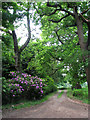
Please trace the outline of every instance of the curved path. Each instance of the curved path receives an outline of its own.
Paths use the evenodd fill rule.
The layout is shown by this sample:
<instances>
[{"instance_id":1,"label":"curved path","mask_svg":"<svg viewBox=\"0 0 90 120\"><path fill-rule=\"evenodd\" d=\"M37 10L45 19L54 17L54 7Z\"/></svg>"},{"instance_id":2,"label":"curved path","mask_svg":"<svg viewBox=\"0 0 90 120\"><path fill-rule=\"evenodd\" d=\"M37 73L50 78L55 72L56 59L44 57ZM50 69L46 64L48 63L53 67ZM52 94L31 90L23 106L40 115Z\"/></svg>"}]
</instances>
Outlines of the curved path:
<instances>
[{"instance_id":1,"label":"curved path","mask_svg":"<svg viewBox=\"0 0 90 120\"><path fill-rule=\"evenodd\" d=\"M38 105L33 106L29 108L24 108L11 111L3 112L3 118L88 118L88 106L87 104L83 104L76 101L74 101L70 99L66 96L66 90L64 90L64 92L61 98L57 98L58 94L58 93L53 96L48 100L45 102Z\"/></svg>"}]
</instances>

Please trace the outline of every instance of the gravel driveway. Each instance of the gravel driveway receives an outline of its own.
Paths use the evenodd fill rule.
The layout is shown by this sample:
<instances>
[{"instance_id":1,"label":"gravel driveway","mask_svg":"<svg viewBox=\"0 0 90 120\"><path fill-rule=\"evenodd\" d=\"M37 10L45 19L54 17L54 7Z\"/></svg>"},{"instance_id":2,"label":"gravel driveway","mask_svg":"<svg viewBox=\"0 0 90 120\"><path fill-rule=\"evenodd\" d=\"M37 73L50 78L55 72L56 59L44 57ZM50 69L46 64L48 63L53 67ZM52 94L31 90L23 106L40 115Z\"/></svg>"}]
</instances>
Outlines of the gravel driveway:
<instances>
[{"instance_id":1,"label":"gravel driveway","mask_svg":"<svg viewBox=\"0 0 90 120\"><path fill-rule=\"evenodd\" d=\"M42 103L38 105L33 106L29 108L24 108L11 111L4 112L3 110L3 118L88 118L88 105L86 104L81 103L77 101L69 99L66 95L66 90L64 90L64 92L61 98L57 98L58 94L58 93L53 96L43 103Z\"/></svg>"}]
</instances>

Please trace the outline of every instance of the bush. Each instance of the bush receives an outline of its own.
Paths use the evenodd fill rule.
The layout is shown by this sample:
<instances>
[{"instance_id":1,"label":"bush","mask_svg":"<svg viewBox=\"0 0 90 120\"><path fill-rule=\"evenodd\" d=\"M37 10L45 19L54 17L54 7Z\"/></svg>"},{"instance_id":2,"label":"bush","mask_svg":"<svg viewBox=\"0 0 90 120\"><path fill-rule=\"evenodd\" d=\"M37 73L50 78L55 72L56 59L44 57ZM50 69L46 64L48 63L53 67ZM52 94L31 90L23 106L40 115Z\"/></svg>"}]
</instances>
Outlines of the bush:
<instances>
[{"instance_id":1,"label":"bush","mask_svg":"<svg viewBox=\"0 0 90 120\"><path fill-rule=\"evenodd\" d=\"M22 73L21 76L19 72L10 72L10 74L9 74L11 79L5 80L7 79L3 78L2 93L2 101L3 99L2 103L5 104L15 102L23 98L24 99L32 100L36 99L40 99L45 95L52 92L56 91L57 89L56 85L54 84L54 80L52 78L48 77L45 79L38 78L37 76L33 77L33 76L26 74L28 73Z\"/></svg>"},{"instance_id":2,"label":"bush","mask_svg":"<svg viewBox=\"0 0 90 120\"><path fill-rule=\"evenodd\" d=\"M54 80L52 78L48 77L45 79L45 82L46 86L44 88L44 94L47 94L52 92L57 91L57 87L54 83Z\"/></svg>"},{"instance_id":3,"label":"bush","mask_svg":"<svg viewBox=\"0 0 90 120\"><path fill-rule=\"evenodd\" d=\"M67 96L71 98L72 99L76 99L82 101L84 103L90 104L90 102L88 100L88 87L80 89L75 89L75 87L72 91L72 89L68 89L67 94Z\"/></svg>"},{"instance_id":4,"label":"bush","mask_svg":"<svg viewBox=\"0 0 90 120\"><path fill-rule=\"evenodd\" d=\"M73 96L78 97L78 96L83 97L87 97L88 99L88 90L85 88L81 89L75 89L71 92L73 92Z\"/></svg>"},{"instance_id":5,"label":"bush","mask_svg":"<svg viewBox=\"0 0 90 120\"><path fill-rule=\"evenodd\" d=\"M10 75L12 78L8 80L7 81L4 77L3 80L2 92L2 96L3 102L1 103L5 104L9 103L14 102L22 98L29 99L29 100L36 99L40 99L43 95L43 89L46 85L45 86L44 81L36 76L37 77L32 77L32 76L25 73L21 73L23 74L21 76L19 72L10 72Z\"/></svg>"}]
</instances>

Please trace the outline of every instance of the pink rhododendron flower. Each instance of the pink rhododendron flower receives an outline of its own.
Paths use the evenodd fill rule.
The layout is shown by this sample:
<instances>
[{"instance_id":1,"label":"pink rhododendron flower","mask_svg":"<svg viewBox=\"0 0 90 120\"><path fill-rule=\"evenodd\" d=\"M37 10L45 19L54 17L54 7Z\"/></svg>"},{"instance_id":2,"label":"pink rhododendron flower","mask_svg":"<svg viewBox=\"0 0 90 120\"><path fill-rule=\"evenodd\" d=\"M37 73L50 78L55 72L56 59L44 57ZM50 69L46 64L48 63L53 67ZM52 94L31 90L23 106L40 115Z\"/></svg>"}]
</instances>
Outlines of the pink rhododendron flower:
<instances>
[{"instance_id":1,"label":"pink rhododendron flower","mask_svg":"<svg viewBox=\"0 0 90 120\"><path fill-rule=\"evenodd\" d=\"M36 86L36 89L40 88L38 87L40 86Z\"/></svg>"},{"instance_id":2,"label":"pink rhododendron flower","mask_svg":"<svg viewBox=\"0 0 90 120\"><path fill-rule=\"evenodd\" d=\"M41 93L43 93L43 90L41 90Z\"/></svg>"},{"instance_id":3,"label":"pink rhododendron flower","mask_svg":"<svg viewBox=\"0 0 90 120\"><path fill-rule=\"evenodd\" d=\"M21 90L24 91L24 89Z\"/></svg>"}]
</instances>

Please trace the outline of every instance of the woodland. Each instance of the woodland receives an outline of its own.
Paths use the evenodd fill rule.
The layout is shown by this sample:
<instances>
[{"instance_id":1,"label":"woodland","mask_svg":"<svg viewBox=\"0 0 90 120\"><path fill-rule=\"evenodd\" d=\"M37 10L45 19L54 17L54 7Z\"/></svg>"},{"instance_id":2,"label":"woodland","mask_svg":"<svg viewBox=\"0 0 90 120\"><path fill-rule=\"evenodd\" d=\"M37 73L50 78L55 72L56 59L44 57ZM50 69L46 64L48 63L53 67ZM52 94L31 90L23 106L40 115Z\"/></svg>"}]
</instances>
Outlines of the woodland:
<instances>
[{"instance_id":1,"label":"woodland","mask_svg":"<svg viewBox=\"0 0 90 120\"><path fill-rule=\"evenodd\" d=\"M62 88L71 88L72 90L77 89L82 89L82 84L87 83L88 93L89 97L90 87L89 72L90 66L89 68L90 54L90 7L89 2L51 2L2 2L2 26L0 30L2 33L2 103L5 104L17 101L23 98L30 100L34 100L41 99L48 94ZM19 44L22 38L18 36L20 29L16 35L17 28L21 26L22 23L25 27L25 31L22 35L26 36L26 42L22 45ZM37 27L39 24L41 32L41 40L35 36L36 32L34 29L35 34L32 34L32 26L31 22ZM75 93L72 95L75 95L76 91ZM24 18L26 21L25 23Z\"/></svg>"}]
</instances>

